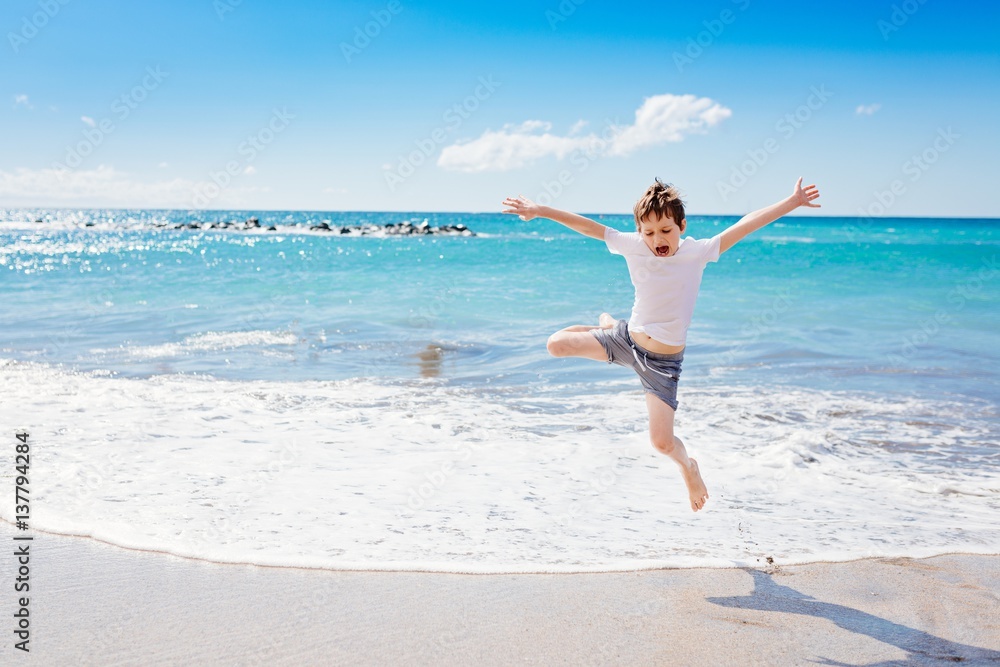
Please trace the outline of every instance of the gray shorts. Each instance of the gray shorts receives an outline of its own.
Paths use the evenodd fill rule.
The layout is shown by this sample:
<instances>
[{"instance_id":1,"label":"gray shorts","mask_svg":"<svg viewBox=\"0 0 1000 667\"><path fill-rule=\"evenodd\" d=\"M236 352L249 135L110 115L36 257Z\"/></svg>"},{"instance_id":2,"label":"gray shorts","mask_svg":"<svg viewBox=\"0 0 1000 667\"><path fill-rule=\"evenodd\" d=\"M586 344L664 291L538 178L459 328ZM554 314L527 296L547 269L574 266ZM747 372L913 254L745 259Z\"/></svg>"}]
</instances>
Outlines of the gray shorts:
<instances>
[{"instance_id":1,"label":"gray shorts","mask_svg":"<svg viewBox=\"0 0 1000 667\"><path fill-rule=\"evenodd\" d=\"M632 368L638 374L645 391L653 394L676 410L677 406L677 389L683 356L683 352L672 354L655 353L639 346L634 341L627 330L628 320L619 319L611 329L596 328L589 330L602 344L608 356L608 362Z\"/></svg>"}]
</instances>

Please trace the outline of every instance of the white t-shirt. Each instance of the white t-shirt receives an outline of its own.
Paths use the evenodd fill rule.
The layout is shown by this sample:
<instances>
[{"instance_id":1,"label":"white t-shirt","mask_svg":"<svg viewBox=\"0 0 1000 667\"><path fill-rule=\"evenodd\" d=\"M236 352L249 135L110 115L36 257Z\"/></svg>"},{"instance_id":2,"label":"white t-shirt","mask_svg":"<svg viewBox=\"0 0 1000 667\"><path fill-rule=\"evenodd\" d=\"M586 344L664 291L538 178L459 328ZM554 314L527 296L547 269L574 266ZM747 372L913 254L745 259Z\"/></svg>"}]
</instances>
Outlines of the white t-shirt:
<instances>
[{"instance_id":1,"label":"white t-shirt","mask_svg":"<svg viewBox=\"0 0 1000 667\"><path fill-rule=\"evenodd\" d=\"M624 233L607 226L604 239L610 252L624 256L635 288L635 299L629 322L629 330L644 333L656 340L669 345L684 345L691 320L704 269L708 262L716 262L720 254L721 233L709 239L700 240L682 236L678 250L670 257L658 257L647 246L638 232Z\"/></svg>"}]
</instances>

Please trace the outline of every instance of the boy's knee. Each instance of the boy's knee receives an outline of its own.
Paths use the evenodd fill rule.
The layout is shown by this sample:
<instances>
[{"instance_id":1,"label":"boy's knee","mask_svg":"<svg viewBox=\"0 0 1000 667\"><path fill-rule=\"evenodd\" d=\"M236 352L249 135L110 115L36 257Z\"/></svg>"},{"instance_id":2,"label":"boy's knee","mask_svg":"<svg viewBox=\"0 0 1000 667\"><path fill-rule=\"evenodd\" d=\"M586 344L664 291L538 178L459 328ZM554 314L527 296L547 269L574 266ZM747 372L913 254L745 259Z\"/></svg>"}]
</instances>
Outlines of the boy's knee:
<instances>
[{"instance_id":1,"label":"boy's knee","mask_svg":"<svg viewBox=\"0 0 1000 667\"><path fill-rule=\"evenodd\" d=\"M670 455L676 447L673 436L669 438L665 437L652 437L651 442L654 448L659 452L666 455Z\"/></svg>"},{"instance_id":2,"label":"boy's knee","mask_svg":"<svg viewBox=\"0 0 1000 667\"><path fill-rule=\"evenodd\" d=\"M564 338L558 333L554 333L548 338L546 346L549 354L555 357L565 356L566 350L566 343Z\"/></svg>"}]
</instances>

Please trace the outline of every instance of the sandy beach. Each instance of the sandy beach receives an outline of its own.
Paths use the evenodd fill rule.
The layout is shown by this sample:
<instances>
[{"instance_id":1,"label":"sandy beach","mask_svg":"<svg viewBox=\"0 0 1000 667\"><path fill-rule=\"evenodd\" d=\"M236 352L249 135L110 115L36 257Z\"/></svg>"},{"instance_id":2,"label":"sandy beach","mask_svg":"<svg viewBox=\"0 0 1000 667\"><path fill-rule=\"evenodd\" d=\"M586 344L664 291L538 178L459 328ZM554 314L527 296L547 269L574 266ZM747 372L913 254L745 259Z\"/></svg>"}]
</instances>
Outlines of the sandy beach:
<instances>
[{"instance_id":1,"label":"sandy beach","mask_svg":"<svg viewBox=\"0 0 1000 667\"><path fill-rule=\"evenodd\" d=\"M846 665L1000 664L1000 557L952 554L923 559L877 559L755 569L683 569L599 574L501 575L327 571L219 564L120 548L90 539L35 533L31 549L31 658L15 651L9 637L2 653L33 664L172 665L405 665L638 665L813 664ZM15 601L10 591L3 599L4 617L10 619ZM14 530L3 523L0 538L13 545ZM13 578L12 559L6 559L6 578Z\"/></svg>"}]
</instances>

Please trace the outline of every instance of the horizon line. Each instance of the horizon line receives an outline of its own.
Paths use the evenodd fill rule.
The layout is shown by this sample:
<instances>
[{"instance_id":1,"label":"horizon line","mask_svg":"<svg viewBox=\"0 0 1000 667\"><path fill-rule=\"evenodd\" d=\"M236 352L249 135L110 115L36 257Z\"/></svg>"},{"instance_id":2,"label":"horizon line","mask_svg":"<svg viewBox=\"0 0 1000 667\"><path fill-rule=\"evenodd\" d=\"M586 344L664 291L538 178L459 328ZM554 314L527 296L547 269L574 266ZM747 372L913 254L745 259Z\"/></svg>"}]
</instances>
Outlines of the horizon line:
<instances>
[{"instance_id":1,"label":"horizon line","mask_svg":"<svg viewBox=\"0 0 1000 667\"><path fill-rule=\"evenodd\" d=\"M248 212L331 213L385 213L495 215L506 215L499 211L421 210L334 209L235 208L231 209L191 209L179 208L98 206L92 207L58 206L19 206L0 209L6 211L29 210L34 209L92 211L104 210L113 211L181 211L192 213ZM887 220L908 220L915 219L938 220L979 220L1000 221L1000 217L982 216L879 216L857 215L797 215L789 214L781 217L803 219L818 218L822 219L849 218ZM603 216L632 217L634 213L584 212L573 211L577 214L587 216ZM740 218L748 214L692 213L691 217L725 217Z\"/></svg>"}]
</instances>

